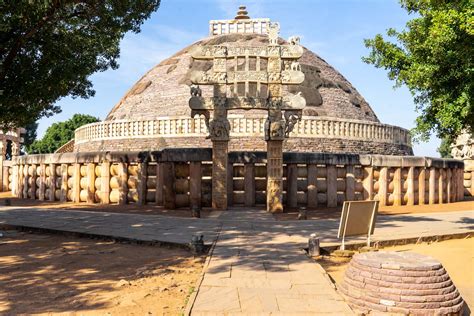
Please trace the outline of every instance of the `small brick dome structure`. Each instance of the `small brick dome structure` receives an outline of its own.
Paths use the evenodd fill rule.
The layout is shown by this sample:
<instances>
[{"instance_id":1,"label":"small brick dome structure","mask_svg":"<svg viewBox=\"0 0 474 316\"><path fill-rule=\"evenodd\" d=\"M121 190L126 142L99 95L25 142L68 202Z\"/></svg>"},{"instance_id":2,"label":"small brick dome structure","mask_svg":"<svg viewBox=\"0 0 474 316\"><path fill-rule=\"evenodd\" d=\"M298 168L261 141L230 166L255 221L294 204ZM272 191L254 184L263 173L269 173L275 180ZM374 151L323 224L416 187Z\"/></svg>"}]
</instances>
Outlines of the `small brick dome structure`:
<instances>
[{"instance_id":1,"label":"small brick dome structure","mask_svg":"<svg viewBox=\"0 0 474 316\"><path fill-rule=\"evenodd\" d=\"M464 302L458 291L440 262L431 257L409 252L389 252L382 251L357 254L353 257L347 269L340 289L351 307L355 310L366 315L372 313L380 314L385 312L391 315L395 314L410 315L462 315Z\"/></svg>"},{"instance_id":2,"label":"small brick dome structure","mask_svg":"<svg viewBox=\"0 0 474 316\"><path fill-rule=\"evenodd\" d=\"M194 70L209 70L212 66L212 61L193 61L190 53L197 45L261 46L268 41L268 35L256 32L248 34L244 33L222 34L213 34L187 47L155 66L142 77L111 110L104 122L96 123L82 127L76 132L75 143L75 151L159 150L165 148L182 148L211 147L211 141L204 139L207 133L202 118L192 119L188 103L190 96L190 73ZM284 151L309 152L336 152L370 154L413 155L408 131L395 126L381 124L373 110L352 84L324 60L306 48L299 61L306 80L300 85L292 86L288 92L294 93L301 92L306 100L306 107L303 111L303 119L298 124L284 145ZM268 115L263 111L253 110L249 111L230 111L228 116L231 124L231 140L229 144L229 151L253 150L265 151L266 145L263 135L264 118ZM244 62L237 59L237 69ZM262 57L261 63L267 63Z\"/></svg>"}]
</instances>

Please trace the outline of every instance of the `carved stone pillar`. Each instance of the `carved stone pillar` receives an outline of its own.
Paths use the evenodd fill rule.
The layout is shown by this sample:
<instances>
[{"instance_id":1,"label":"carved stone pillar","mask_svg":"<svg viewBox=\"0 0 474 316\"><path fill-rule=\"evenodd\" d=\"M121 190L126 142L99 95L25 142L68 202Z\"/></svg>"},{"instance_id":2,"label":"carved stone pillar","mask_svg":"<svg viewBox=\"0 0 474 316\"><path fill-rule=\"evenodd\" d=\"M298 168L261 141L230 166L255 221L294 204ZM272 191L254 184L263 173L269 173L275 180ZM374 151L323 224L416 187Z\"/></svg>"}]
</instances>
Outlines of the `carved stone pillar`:
<instances>
[{"instance_id":1,"label":"carved stone pillar","mask_svg":"<svg viewBox=\"0 0 474 316\"><path fill-rule=\"evenodd\" d=\"M213 152L212 156L213 160L212 175L212 207L215 209L225 210L227 207L227 175L228 153L228 141L213 141Z\"/></svg>"},{"instance_id":2,"label":"carved stone pillar","mask_svg":"<svg viewBox=\"0 0 474 316\"><path fill-rule=\"evenodd\" d=\"M282 117L281 109L279 107L279 100L273 99L268 113L268 117L265 126L267 146L267 211L274 213L279 213L283 212L283 198L282 194L283 190L283 156L284 124ZM281 86L275 85L270 87L270 91L271 95L278 95L281 91ZM278 88L278 92L274 91Z\"/></svg>"},{"instance_id":3,"label":"carved stone pillar","mask_svg":"<svg viewBox=\"0 0 474 316\"><path fill-rule=\"evenodd\" d=\"M213 160L212 173L212 209L224 210L227 209L228 204L227 197L227 177L228 155L228 147L230 128L230 124L227 118L227 111L225 108L225 101L216 106L214 110L213 120L210 121L209 126L210 137L213 145L213 151L212 155Z\"/></svg>"},{"instance_id":4,"label":"carved stone pillar","mask_svg":"<svg viewBox=\"0 0 474 316\"><path fill-rule=\"evenodd\" d=\"M279 213L283 212L282 189L283 183L282 179L283 173L283 163L282 150L283 140L268 140L267 143L267 211L274 213Z\"/></svg>"}]
</instances>

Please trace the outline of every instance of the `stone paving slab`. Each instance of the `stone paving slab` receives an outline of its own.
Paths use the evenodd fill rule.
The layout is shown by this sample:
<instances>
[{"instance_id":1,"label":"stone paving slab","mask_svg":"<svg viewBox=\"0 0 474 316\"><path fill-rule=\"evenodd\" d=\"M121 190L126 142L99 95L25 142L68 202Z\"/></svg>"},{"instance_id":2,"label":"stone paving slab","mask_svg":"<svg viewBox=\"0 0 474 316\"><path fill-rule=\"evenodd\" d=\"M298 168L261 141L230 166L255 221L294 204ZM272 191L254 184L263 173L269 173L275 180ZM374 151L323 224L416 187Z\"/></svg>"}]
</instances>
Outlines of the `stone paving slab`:
<instances>
[{"instance_id":1,"label":"stone paving slab","mask_svg":"<svg viewBox=\"0 0 474 316\"><path fill-rule=\"evenodd\" d=\"M312 261L300 250L292 244L285 243L284 232L278 234L261 231L257 225L252 229L242 229L239 235L232 239L234 227L230 229L224 224L222 231L204 273L200 288L191 307L191 315L207 315L211 313L218 315L231 315L235 313L245 315L272 315L277 314L288 315L332 313L339 315L351 315L352 311L337 292L323 268L317 263ZM222 247L234 249L235 255L228 257L225 252L218 252ZM276 250L281 256L276 255L271 251ZM221 246L221 238L225 242L225 246ZM223 308L222 302L228 304ZM276 238L277 242L271 240Z\"/></svg>"},{"instance_id":2,"label":"stone paving slab","mask_svg":"<svg viewBox=\"0 0 474 316\"><path fill-rule=\"evenodd\" d=\"M156 241L167 243L185 245L189 243L193 234L203 234L206 245L213 243L222 224L217 221L210 221L188 218L175 218L152 215L126 214L83 211L75 211L6 207L0 207L0 224L61 231L94 235L116 238L122 238L150 242Z\"/></svg>"}]
</instances>

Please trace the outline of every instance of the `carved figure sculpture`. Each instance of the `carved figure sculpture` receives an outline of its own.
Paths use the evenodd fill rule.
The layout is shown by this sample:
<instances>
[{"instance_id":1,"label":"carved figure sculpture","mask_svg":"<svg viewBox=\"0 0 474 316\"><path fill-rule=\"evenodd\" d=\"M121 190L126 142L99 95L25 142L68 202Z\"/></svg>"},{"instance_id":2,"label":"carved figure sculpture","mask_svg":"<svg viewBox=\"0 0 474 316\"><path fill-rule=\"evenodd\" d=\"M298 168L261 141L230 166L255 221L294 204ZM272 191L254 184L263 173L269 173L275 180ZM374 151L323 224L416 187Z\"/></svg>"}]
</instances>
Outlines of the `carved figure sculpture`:
<instances>
[{"instance_id":1,"label":"carved figure sculpture","mask_svg":"<svg viewBox=\"0 0 474 316\"><path fill-rule=\"evenodd\" d=\"M280 28L279 23L275 22L269 24L268 32L269 40L269 44L272 45L278 45L278 40Z\"/></svg>"},{"instance_id":2,"label":"carved figure sculpture","mask_svg":"<svg viewBox=\"0 0 474 316\"><path fill-rule=\"evenodd\" d=\"M302 92L300 91L295 94L291 94L285 98L284 102L292 109L303 109L306 105L306 101L304 97L302 96Z\"/></svg>"},{"instance_id":3,"label":"carved figure sculpture","mask_svg":"<svg viewBox=\"0 0 474 316\"><path fill-rule=\"evenodd\" d=\"M192 84L190 87L191 96L196 97L201 97L202 95L202 91L198 85Z\"/></svg>"},{"instance_id":4,"label":"carved figure sculpture","mask_svg":"<svg viewBox=\"0 0 474 316\"><path fill-rule=\"evenodd\" d=\"M230 124L227 118L223 118L219 117L214 119L210 121L209 129L210 133L210 138L214 140L228 140L229 136L230 128Z\"/></svg>"},{"instance_id":5,"label":"carved figure sculpture","mask_svg":"<svg viewBox=\"0 0 474 316\"><path fill-rule=\"evenodd\" d=\"M474 140L472 134L466 131L464 131L456 140L454 144L451 147L451 154L453 158L458 159L474 159Z\"/></svg>"},{"instance_id":6,"label":"carved figure sculpture","mask_svg":"<svg viewBox=\"0 0 474 316\"><path fill-rule=\"evenodd\" d=\"M300 37L298 36L290 36L288 42L289 40L290 45L299 45L300 43Z\"/></svg>"},{"instance_id":7,"label":"carved figure sculpture","mask_svg":"<svg viewBox=\"0 0 474 316\"><path fill-rule=\"evenodd\" d=\"M301 71L301 66L299 62L295 61L294 60L291 64L290 69L293 71Z\"/></svg>"},{"instance_id":8,"label":"carved figure sculpture","mask_svg":"<svg viewBox=\"0 0 474 316\"><path fill-rule=\"evenodd\" d=\"M285 119L285 137L288 138L290 133L293 131L294 127L301 118L301 116L299 112L295 111L285 111L284 115Z\"/></svg>"}]
</instances>

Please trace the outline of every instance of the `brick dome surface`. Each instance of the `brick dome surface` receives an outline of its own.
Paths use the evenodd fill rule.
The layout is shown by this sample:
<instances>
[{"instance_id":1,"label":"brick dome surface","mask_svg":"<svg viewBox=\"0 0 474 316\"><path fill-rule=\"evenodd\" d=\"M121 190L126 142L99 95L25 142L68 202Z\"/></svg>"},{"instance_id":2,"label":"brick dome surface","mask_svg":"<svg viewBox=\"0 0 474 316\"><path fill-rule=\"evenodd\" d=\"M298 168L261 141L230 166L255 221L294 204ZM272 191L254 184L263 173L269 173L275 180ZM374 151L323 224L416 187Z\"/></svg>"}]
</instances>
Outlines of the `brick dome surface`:
<instances>
[{"instance_id":1,"label":"brick dome surface","mask_svg":"<svg viewBox=\"0 0 474 316\"><path fill-rule=\"evenodd\" d=\"M153 119L169 116L189 116L191 112L188 105L188 101L190 97L189 87L190 83L189 77L191 70L208 70L213 65L211 61L193 61L189 53L196 45L210 45L221 44L225 45L254 46L266 44L268 40L268 36L257 34L230 34L210 37L199 41L189 46L155 66L140 79L111 111L105 120L140 119ZM379 122L375 114L369 105L351 84L342 75L316 54L306 48L300 62L306 80L300 85L291 87L290 93L301 91L308 104L302 113L306 116L319 116L350 119L375 122ZM261 111L249 111L244 114L251 117L257 117L267 115ZM238 111L233 111L228 114L239 113Z\"/></svg>"},{"instance_id":2,"label":"brick dome surface","mask_svg":"<svg viewBox=\"0 0 474 316\"><path fill-rule=\"evenodd\" d=\"M191 111L189 107L191 76L192 71L209 71L213 65L211 60L194 60L191 56L192 50L200 45L252 46L263 46L268 44L268 36L260 34L237 34L216 35L203 39L187 47L155 66L140 79L113 108L103 122L86 125L76 130L74 151L139 151L160 150L166 148L212 148L211 140L206 139L207 131L203 118L191 118ZM351 84L337 71L321 58L308 49L304 49L304 54L299 60L305 79L302 84L287 87L283 94L301 92L306 101L302 119L284 142L284 151L301 152L322 152L372 154L413 155L408 131L398 127L380 123L376 115L369 105ZM229 151L265 151L264 126L266 111L258 110L232 110L227 114L231 125ZM202 85L203 96L212 96L212 86ZM265 69L266 60L262 58L260 68ZM245 60L237 60L237 70Z\"/></svg>"}]
</instances>

